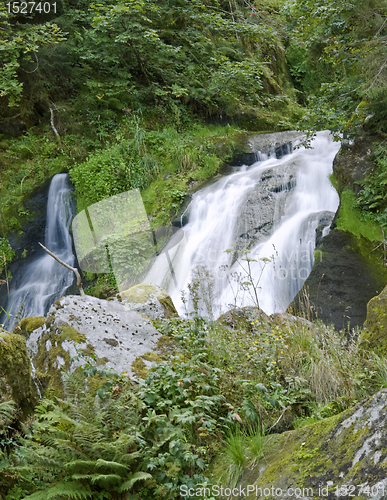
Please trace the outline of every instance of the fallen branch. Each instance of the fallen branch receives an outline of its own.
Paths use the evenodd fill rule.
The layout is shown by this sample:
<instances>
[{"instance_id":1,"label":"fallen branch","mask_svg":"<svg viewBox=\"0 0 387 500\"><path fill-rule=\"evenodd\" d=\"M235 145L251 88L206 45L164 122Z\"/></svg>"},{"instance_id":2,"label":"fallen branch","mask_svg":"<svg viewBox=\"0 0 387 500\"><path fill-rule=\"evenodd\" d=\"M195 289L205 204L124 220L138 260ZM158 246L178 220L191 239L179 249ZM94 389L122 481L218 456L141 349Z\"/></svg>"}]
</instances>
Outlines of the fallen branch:
<instances>
[{"instance_id":1,"label":"fallen branch","mask_svg":"<svg viewBox=\"0 0 387 500\"><path fill-rule=\"evenodd\" d=\"M54 112L52 107L49 107L51 118L50 116L50 121L51 127L54 133L58 143L59 149L61 149L62 151L61 140L60 136L54 124Z\"/></svg>"},{"instance_id":2,"label":"fallen branch","mask_svg":"<svg viewBox=\"0 0 387 500\"><path fill-rule=\"evenodd\" d=\"M81 279L78 269L72 267L61 260L54 254L50 251L42 244L39 241L39 245L52 257L58 262L65 267L70 270L73 271L76 276L77 280L77 285L79 289L82 296L86 296L83 290Z\"/></svg>"}]
</instances>

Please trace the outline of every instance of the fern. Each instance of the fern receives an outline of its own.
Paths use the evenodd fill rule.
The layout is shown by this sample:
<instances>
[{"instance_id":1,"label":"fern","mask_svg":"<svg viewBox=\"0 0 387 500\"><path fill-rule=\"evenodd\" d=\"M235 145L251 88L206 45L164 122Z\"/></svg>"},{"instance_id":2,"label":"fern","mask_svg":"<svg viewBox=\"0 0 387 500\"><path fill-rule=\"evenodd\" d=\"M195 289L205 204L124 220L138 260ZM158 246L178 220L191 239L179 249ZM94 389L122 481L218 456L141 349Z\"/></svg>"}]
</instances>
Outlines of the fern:
<instances>
[{"instance_id":1,"label":"fern","mask_svg":"<svg viewBox=\"0 0 387 500\"><path fill-rule=\"evenodd\" d=\"M70 499L79 500L86 499L92 496L93 494L92 490L87 486L81 485L83 484L79 482L76 481L72 482L61 482L52 487L52 488L41 491L36 492L24 498L23 500L49 500Z\"/></svg>"},{"instance_id":2,"label":"fern","mask_svg":"<svg viewBox=\"0 0 387 500\"><path fill-rule=\"evenodd\" d=\"M152 479L152 475L148 473L144 472L137 472L133 474L132 474L129 480L122 484L118 490L120 493L126 491L130 491L133 487L136 482L140 480L143 480Z\"/></svg>"},{"instance_id":3,"label":"fern","mask_svg":"<svg viewBox=\"0 0 387 500\"><path fill-rule=\"evenodd\" d=\"M10 401L5 401L1 403L0 404L0 425L3 426L9 425L16 418L17 414L17 407L16 403L12 400L8 400Z\"/></svg>"}]
</instances>

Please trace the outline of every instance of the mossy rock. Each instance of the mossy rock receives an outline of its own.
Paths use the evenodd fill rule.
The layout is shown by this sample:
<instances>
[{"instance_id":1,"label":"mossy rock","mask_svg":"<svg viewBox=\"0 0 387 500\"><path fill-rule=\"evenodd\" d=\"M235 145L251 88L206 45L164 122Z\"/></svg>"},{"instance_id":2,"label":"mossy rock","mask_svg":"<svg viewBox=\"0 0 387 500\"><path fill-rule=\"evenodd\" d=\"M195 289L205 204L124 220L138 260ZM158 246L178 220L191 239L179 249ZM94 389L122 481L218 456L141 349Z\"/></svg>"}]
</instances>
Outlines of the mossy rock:
<instances>
[{"instance_id":1,"label":"mossy rock","mask_svg":"<svg viewBox=\"0 0 387 500\"><path fill-rule=\"evenodd\" d=\"M22 336L0 330L0 401L4 401L13 399L21 409L23 418L32 412L34 406L37 400L37 390L31 376L31 365L26 346L26 341Z\"/></svg>"},{"instance_id":2,"label":"mossy rock","mask_svg":"<svg viewBox=\"0 0 387 500\"><path fill-rule=\"evenodd\" d=\"M367 305L367 316L363 326L361 337L361 344L364 348L373 350L380 355L385 356L387 355L387 285L380 294L370 300Z\"/></svg>"},{"instance_id":3,"label":"mossy rock","mask_svg":"<svg viewBox=\"0 0 387 500\"><path fill-rule=\"evenodd\" d=\"M166 319L179 315L178 314L171 298L166 291L156 285L146 284L138 284L120 293L118 297L122 302L125 308L142 313L153 320Z\"/></svg>"},{"instance_id":4,"label":"mossy rock","mask_svg":"<svg viewBox=\"0 0 387 500\"><path fill-rule=\"evenodd\" d=\"M66 323L62 323L59 327L52 323L50 327L43 332L38 341L37 352L34 358L34 363L36 370L37 377L44 390L48 389L54 394L62 397L63 387L62 375L64 371L69 371L71 359L67 344L71 343L75 346L79 346L79 354L90 355L94 355L94 350L89 348L87 352L82 344L86 342L86 337L78 332L76 329Z\"/></svg>"},{"instance_id":5,"label":"mossy rock","mask_svg":"<svg viewBox=\"0 0 387 500\"><path fill-rule=\"evenodd\" d=\"M387 409L387 390L383 390L367 400L342 413L296 430L269 436L264 456L255 466L245 467L237 488L245 488L246 493L243 498L253 499L263 497L269 500L281 498L326 498L330 500L338 498L337 492L347 485L356 485L352 497L358 499L372 498L381 500L386 498L387 478L387 429L385 425L385 416ZM210 479L215 485L218 481L226 487L229 476L229 464L224 454L219 454L212 467ZM368 494L365 488L362 493L360 485L373 491L375 495ZM253 485L251 490L247 490L248 485Z\"/></svg>"},{"instance_id":6,"label":"mossy rock","mask_svg":"<svg viewBox=\"0 0 387 500\"><path fill-rule=\"evenodd\" d=\"M135 377L145 379L147 376L151 367L164 360L168 360L170 355L176 355L181 349L181 348L175 339L164 335L159 338L154 351L147 352L135 359L131 365L131 370Z\"/></svg>"},{"instance_id":7,"label":"mossy rock","mask_svg":"<svg viewBox=\"0 0 387 500\"><path fill-rule=\"evenodd\" d=\"M251 322L258 322L265 325L269 325L271 322L270 318L263 311L256 307L250 307L238 308L234 308L221 315L218 319L219 322L229 327L234 330L243 330L247 331L251 330Z\"/></svg>"},{"instance_id":8,"label":"mossy rock","mask_svg":"<svg viewBox=\"0 0 387 500\"><path fill-rule=\"evenodd\" d=\"M43 325L45 321L45 317L29 317L27 318L23 318L17 325L14 329L12 333L21 335L25 338L28 339L31 333L35 330Z\"/></svg>"},{"instance_id":9,"label":"mossy rock","mask_svg":"<svg viewBox=\"0 0 387 500\"><path fill-rule=\"evenodd\" d=\"M109 300L102 300L87 295L82 297L78 296L65 296L51 306L46 320L43 326L33 331L28 340L27 347L36 370L37 375L44 389L59 397L63 396L63 375L91 362L117 373L128 373L131 377L131 365L135 359L153 350L157 345L158 340L161 336L148 318L139 312L128 310L117 299Z\"/></svg>"}]
</instances>

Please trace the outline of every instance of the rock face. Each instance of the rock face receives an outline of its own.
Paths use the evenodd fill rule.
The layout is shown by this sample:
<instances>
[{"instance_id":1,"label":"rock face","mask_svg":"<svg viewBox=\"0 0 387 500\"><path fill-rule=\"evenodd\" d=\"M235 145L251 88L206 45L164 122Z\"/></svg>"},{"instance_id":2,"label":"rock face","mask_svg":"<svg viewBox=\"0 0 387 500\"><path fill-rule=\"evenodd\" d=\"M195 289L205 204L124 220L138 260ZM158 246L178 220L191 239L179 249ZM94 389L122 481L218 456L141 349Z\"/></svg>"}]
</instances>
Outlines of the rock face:
<instances>
[{"instance_id":1,"label":"rock face","mask_svg":"<svg viewBox=\"0 0 387 500\"><path fill-rule=\"evenodd\" d=\"M353 144L346 140L343 140L341 149L334 159L333 166L333 172L338 184L340 193L343 189L348 188L352 189L357 193L361 188L356 182L363 179L369 173L373 166L373 165L370 159L372 147L372 139L368 134L364 134L357 138Z\"/></svg>"},{"instance_id":2,"label":"rock face","mask_svg":"<svg viewBox=\"0 0 387 500\"><path fill-rule=\"evenodd\" d=\"M296 311L311 319L319 318L327 324L333 324L337 330L348 328L348 322L351 327L362 326L367 314L367 302L382 290L386 282L385 270L383 266L383 261L374 258L373 245L364 238L357 238L350 233L334 229L325 237L320 240L320 244L315 248L315 262L311 272L304 285L289 307L289 311Z\"/></svg>"},{"instance_id":3,"label":"rock face","mask_svg":"<svg viewBox=\"0 0 387 500\"><path fill-rule=\"evenodd\" d=\"M264 459L252 469L246 469L237 488L245 488L246 495L242 495L238 498L264 498L269 500L318 498L331 500L339 498L348 498L381 500L387 498L387 429L385 422L387 407L387 390L385 389L348 411L297 430L271 436ZM247 485L251 485L252 490L247 491Z\"/></svg>"},{"instance_id":4,"label":"rock face","mask_svg":"<svg viewBox=\"0 0 387 500\"><path fill-rule=\"evenodd\" d=\"M23 417L27 416L32 410L37 398L37 391L31 376L31 363L27 351L25 339L20 335L13 334L0 329L0 402L13 399L20 408L22 412Z\"/></svg>"},{"instance_id":5,"label":"rock face","mask_svg":"<svg viewBox=\"0 0 387 500\"><path fill-rule=\"evenodd\" d=\"M44 325L31 333L27 343L27 348L36 369L36 374L44 388L50 387L60 391L63 370L73 370L87 361L83 357L93 356L97 359L97 363L105 369L111 369L118 373L126 372L132 374L131 365L137 358L145 353L153 350L161 336L147 317L136 311L127 310L117 299L107 301L88 296L66 296L55 303L50 309Z\"/></svg>"},{"instance_id":6,"label":"rock face","mask_svg":"<svg viewBox=\"0 0 387 500\"><path fill-rule=\"evenodd\" d=\"M139 312L154 320L166 319L178 315L174 305L168 293L157 285L145 284L138 284L120 293L119 296L125 309Z\"/></svg>"},{"instance_id":7,"label":"rock face","mask_svg":"<svg viewBox=\"0 0 387 500\"><path fill-rule=\"evenodd\" d=\"M386 286L379 295L371 299L367 305L367 314L362 333L361 338L365 348L374 350L376 352L381 355L386 356L387 352L387 288Z\"/></svg>"},{"instance_id":8,"label":"rock face","mask_svg":"<svg viewBox=\"0 0 387 500\"><path fill-rule=\"evenodd\" d=\"M310 275L290 306L290 310L307 316L313 319L317 317L339 329L350 327L362 326L366 318L367 310L367 304L374 296L379 294L387 283L387 273L378 249L379 243L374 244L362 236L358 237L353 234L335 228L335 221L339 214L340 207L331 226L332 230L327 236L318 235L315 253L315 262ZM333 171L339 195L346 189L351 189L357 193L361 188L357 182L365 177L373 167L371 160L372 137L364 133L353 142L344 139L340 150L333 161Z\"/></svg>"}]
</instances>

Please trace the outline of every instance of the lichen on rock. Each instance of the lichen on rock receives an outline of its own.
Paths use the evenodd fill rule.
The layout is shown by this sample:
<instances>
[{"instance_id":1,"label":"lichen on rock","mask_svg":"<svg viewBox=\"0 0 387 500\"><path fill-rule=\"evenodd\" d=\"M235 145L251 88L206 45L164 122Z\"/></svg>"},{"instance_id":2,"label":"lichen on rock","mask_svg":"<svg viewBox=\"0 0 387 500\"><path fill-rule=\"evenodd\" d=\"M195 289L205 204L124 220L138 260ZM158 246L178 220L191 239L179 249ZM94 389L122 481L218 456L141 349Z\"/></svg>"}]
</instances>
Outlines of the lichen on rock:
<instances>
[{"instance_id":1,"label":"lichen on rock","mask_svg":"<svg viewBox=\"0 0 387 500\"><path fill-rule=\"evenodd\" d=\"M117 299L108 301L88 296L66 296L52 305L43 326L33 331L28 340L27 346L35 367L37 375L45 388L50 388L56 393L62 394L62 379L64 371L71 371L87 362L92 357L98 365L103 365L104 369L114 371L118 373L126 372L133 376L131 366L134 360L147 352L151 352L156 346L158 340L161 336L148 318L138 312L127 310Z\"/></svg>"}]
</instances>

